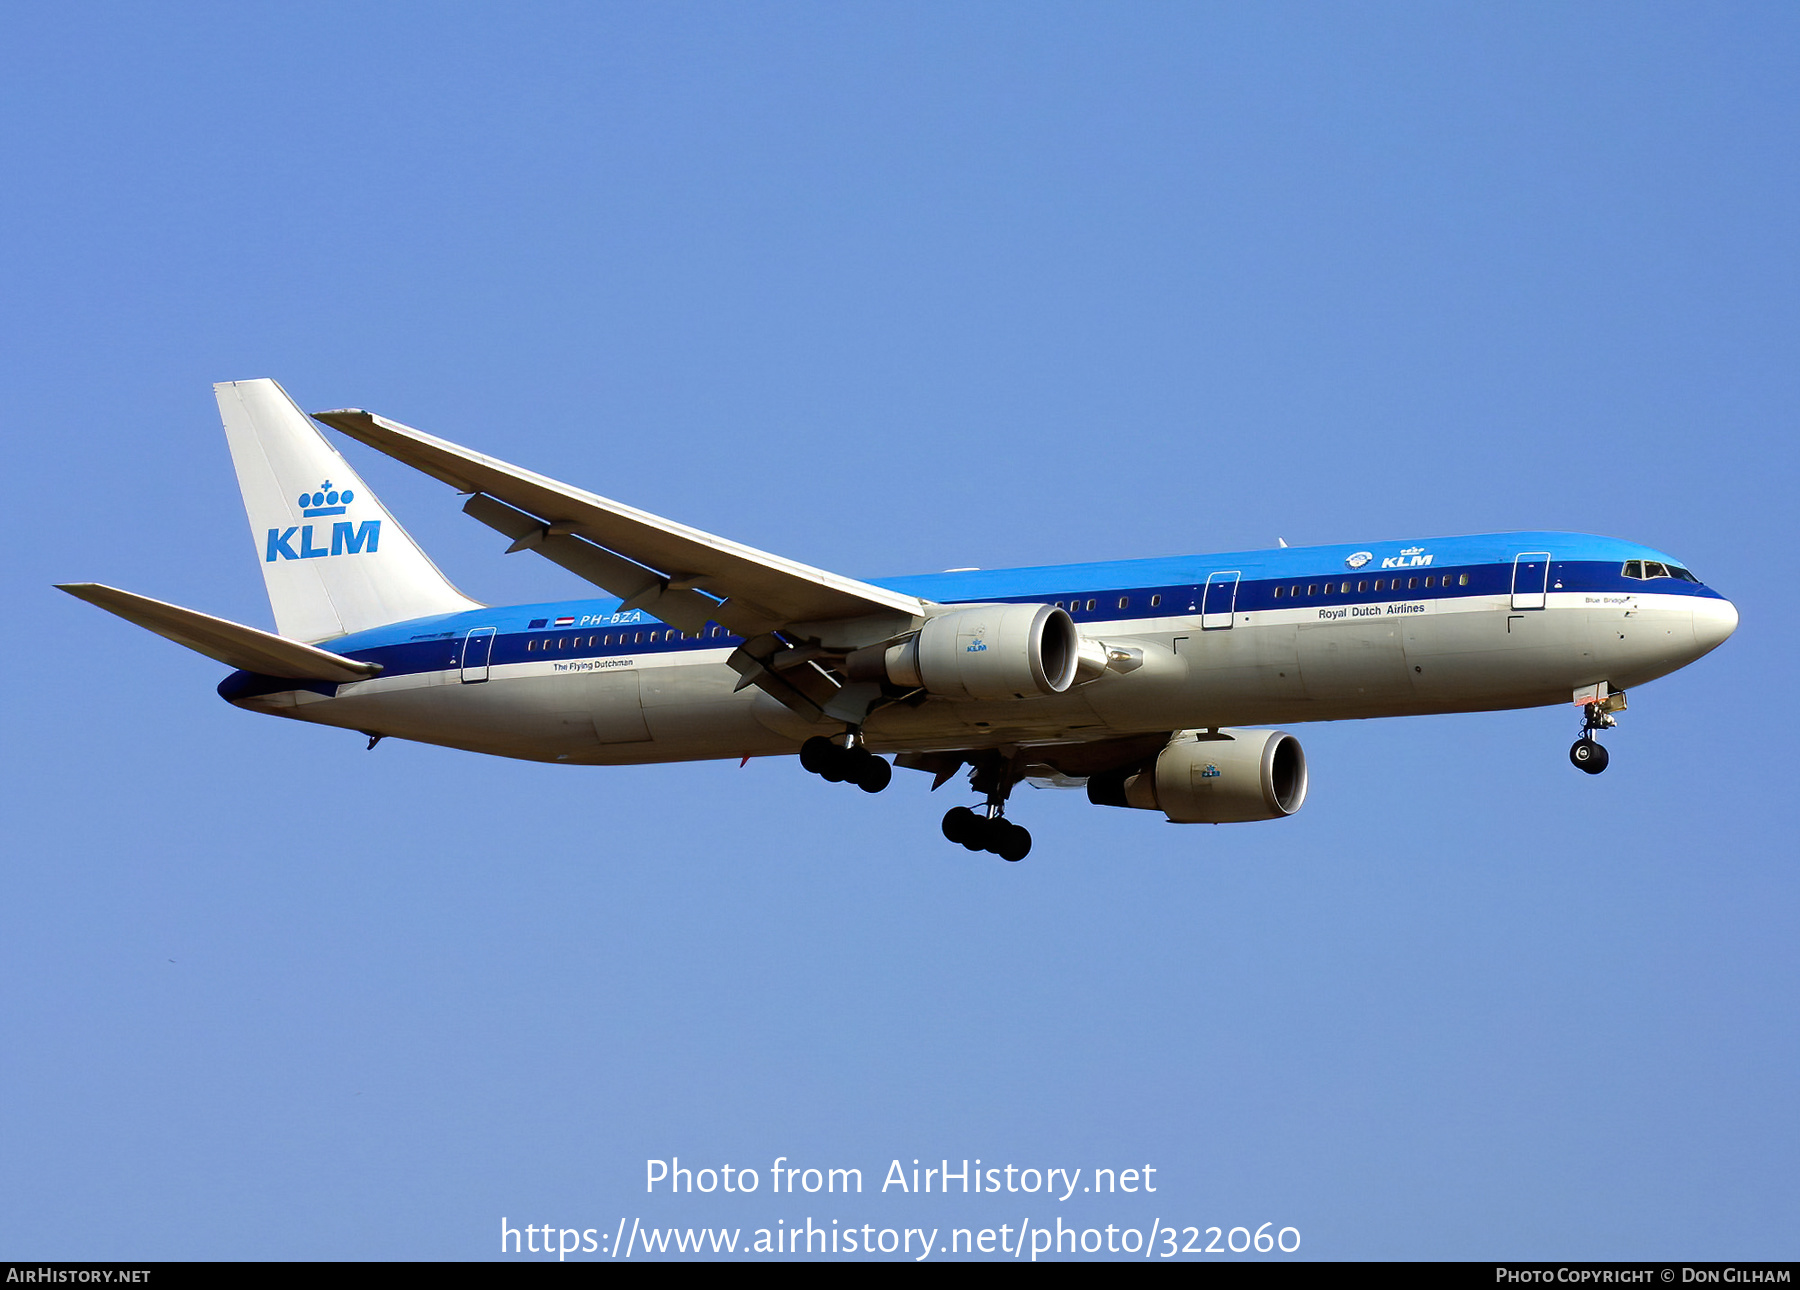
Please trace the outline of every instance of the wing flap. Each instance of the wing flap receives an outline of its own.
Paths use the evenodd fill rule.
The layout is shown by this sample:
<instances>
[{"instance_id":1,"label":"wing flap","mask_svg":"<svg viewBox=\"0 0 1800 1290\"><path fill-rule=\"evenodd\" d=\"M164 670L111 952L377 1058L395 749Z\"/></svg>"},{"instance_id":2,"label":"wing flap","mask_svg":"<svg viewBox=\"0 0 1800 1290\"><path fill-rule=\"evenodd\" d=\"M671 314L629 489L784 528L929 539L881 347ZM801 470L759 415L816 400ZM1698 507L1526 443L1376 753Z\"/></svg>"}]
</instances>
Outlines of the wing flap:
<instances>
[{"instance_id":1,"label":"wing flap","mask_svg":"<svg viewBox=\"0 0 1800 1290\"><path fill-rule=\"evenodd\" d=\"M690 588L676 588L660 573L573 535L553 532L541 520L480 492L463 505L465 513L515 541L512 549L532 550L621 599L623 609L641 609L685 631L700 632L708 621L716 621L741 634L755 635L771 627L740 613L723 614L720 602Z\"/></svg>"},{"instance_id":2,"label":"wing flap","mask_svg":"<svg viewBox=\"0 0 1800 1290\"><path fill-rule=\"evenodd\" d=\"M351 659L326 650L196 611L100 584L56 584L63 591L199 653L233 667L258 674L291 679L347 682L366 679L382 671L379 664Z\"/></svg>"},{"instance_id":3,"label":"wing flap","mask_svg":"<svg viewBox=\"0 0 1800 1290\"><path fill-rule=\"evenodd\" d=\"M383 453L466 492L484 494L535 519L545 532L535 548L559 562L553 540L571 534L657 576L656 596L665 601L671 593L700 591L721 605L707 615L745 635L796 622L840 620L879 612L921 615L925 604L918 598L824 571L697 530L539 475L360 409L317 412L316 419ZM627 572L585 557L579 562L594 575L564 564L608 590Z\"/></svg>"}]
</instances>

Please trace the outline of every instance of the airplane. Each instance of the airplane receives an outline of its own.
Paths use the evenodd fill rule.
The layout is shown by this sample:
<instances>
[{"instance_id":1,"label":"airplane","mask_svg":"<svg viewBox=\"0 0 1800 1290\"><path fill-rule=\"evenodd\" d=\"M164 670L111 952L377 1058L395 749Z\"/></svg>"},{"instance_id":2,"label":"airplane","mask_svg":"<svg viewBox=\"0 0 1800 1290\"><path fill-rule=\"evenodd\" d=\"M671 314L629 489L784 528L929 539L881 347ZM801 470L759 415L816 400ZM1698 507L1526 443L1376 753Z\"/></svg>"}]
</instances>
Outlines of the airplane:
<instances>
[{"instance_id":1,"label":"airplane","mask_svg":"<svg viewBox=\"0 0 1800 1290\"><path fill-rule=\"evenodd\" d=\"M216 396L278 632L272 633L96 583L57 584L66 592L234 668L217 692L241 709L354 730L375 744L391 737L546 763L612 765L796 755L807 772L875 794L890 784L893 766L930 773L934 790L964 770L981 807L952 807L941 824L948 841L1018 862L1033 840L1005 811L1017 784L1082 788L1096 805L1159 811L1172 823L1223 823L1286 818L1305 802L1309 769L1300 742L1280 724L1575 704L1583 720L1569 759L1591 775L1609 763L1598 736L1626 706L1626 692L1701 658L1736 630L1736 607L1666 553L1615 538L1551 531L1429 538L858 580L785 559L592 494L356 408L305 415L272 379L218 383ZM605 592L606 597L489 607L459 592L393 517L313 421L456 488L468 515Z\"/></svg>"}]
</instances>

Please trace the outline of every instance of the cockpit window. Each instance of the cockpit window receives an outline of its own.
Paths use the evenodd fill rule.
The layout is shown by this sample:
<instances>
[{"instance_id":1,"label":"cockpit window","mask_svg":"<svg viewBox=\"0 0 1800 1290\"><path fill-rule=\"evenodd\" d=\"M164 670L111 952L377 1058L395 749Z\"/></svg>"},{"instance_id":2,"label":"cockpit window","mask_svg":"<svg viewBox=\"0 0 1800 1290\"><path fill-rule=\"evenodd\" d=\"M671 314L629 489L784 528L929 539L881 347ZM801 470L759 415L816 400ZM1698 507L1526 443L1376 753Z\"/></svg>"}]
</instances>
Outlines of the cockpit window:
<instances>
[{"instance_id":1,"label":"cockpit window","mask_svg":"<svg viewBox=\"0 0 1800 1290\"><path fill-rule=\"evenodd\" d=\"M1623 578L1644 580L1664 578L1672 578L1700 585L1700 580L1684 567L1655 561L1630 560L1624 563L1622 573Z\"/></svg>"}]
</instances>

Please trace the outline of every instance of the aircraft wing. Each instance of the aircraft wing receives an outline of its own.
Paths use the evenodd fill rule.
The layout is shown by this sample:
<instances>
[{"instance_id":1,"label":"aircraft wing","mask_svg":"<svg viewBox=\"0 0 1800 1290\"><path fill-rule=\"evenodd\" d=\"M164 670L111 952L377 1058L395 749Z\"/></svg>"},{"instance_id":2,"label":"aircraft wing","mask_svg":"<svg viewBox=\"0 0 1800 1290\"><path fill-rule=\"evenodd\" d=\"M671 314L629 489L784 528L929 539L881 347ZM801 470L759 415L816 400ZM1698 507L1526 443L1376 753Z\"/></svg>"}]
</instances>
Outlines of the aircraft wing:
<instances>
[{"instance_id":1,"label":"aircraft wing","mask_svg":"<svg viewBox=\"0 0 1800 1290\"><path fill-rule=\"evenodd\" d=\"M685 630L697 630L709 619L748 639L794 625L872 618L889 623L922 615L924 601L769 554L573 487L362 410L348 409L314 413L316 419L379 451L474 496L464 511L514 539L513 550L533 548L621 599ZM870 629L876 639L906 625Z\"/></svg>"},{"instance_id":2,"label":"aircraft wing","mask_svg":"<svg viewBox=\"0 0 1800 1290\"><path fill-rule=\"evenodd\" d=\"M197 652L238 669L265 675L292 679L346 682L366 679L382 671L379 664L354 659L227 620L100 584L57 584L61 590Z\"/></svg>"}]
</instances>

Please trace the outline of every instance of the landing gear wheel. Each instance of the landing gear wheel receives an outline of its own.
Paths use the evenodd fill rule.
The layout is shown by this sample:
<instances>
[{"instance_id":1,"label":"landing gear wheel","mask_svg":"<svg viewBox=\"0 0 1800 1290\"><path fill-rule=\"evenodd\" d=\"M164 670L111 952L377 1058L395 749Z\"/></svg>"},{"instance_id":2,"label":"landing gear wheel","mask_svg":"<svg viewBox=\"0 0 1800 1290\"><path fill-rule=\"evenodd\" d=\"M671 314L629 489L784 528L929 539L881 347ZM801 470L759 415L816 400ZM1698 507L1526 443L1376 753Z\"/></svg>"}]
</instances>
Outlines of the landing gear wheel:
<instances>
[{"instance_id":1,"label":"landing gear wheel","mask_svg":"<svg viewBox=\"0 0 1800 1290\"><path fill-rule=\"evenodd\" d=\"M1005 831L990 848L1003 859L1009 862L1017 862L1025 858L1031 850L1032 839L1028 830L1021 826L999 821L1006 824Z\"/></svg>"},{"instance_id":2,"label":"landing gear wheel","mask_svg":"<svg viewBox=\"0 0 1800 1290\"><path fill-rule=\"evenodd\" d=\"M946 839L972 852L990 852L1012 863L1021 860L1031 851L1032 839L1028 830L1001 817L988 818L977 814L967 807L955 807L943 817L942 830Z\"/></svg>"},{"instance_id":3,"label":"landing gear wheel","mask_svg":"<svg viewBox=\"0 0 1800 1290\"><path fill-rule=\"evenodd\" d=\"M802 767L811 774L823 774L826 768L834 762L841 749L824 736L813 736L803 743L799 754Z\"/></svg>"},{"instance_id":4,"label":"landing gear wheel","mask_svg":"<svg viewBox=\"0 0 1800 1290\"><path fill-rule=\"evenodd\" d=\"M891 764L884 759L872 753L862 752L853 777L854 782L864 791L871 794L880 792L888 786L892 777Z\"/></svg>"},{"instance_id":5,"label":"landing gear wheel","mask_svg":"<svg viewBox=\"0 0 1800 1290\"><path fill-rule=\"evenodd\" d=\"M964 846L967 841L978 833L985 822L967 807L956 807L947 812L942 821L942 832L948 841Z\"/></svg>"},{"instance_id":6,"label":"landing gear wheel","mask_svg":"<svg viewBox=\"0 0 1800 1290\"><path fill-rule=\"evenodd\" d=\"M1605 770L1609 762L1609 756L1605 747L1593 739L1584 737L1576 742L1571 748L1569 754L1572 765L1589 774L1599 774Z\"/></svg>"}]
</instances>

